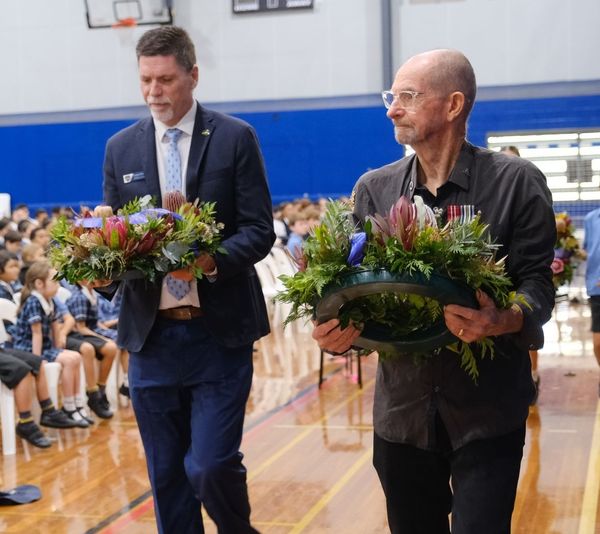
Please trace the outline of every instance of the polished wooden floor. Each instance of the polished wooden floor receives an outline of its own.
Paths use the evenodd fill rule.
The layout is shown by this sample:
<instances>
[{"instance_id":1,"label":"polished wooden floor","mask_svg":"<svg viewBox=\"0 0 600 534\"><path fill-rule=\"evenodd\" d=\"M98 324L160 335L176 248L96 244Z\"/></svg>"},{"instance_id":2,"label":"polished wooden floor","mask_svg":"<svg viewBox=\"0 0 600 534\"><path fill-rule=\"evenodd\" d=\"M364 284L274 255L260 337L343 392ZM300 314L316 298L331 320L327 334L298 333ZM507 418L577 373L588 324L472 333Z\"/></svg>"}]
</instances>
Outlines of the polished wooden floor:
<instances>
[{"instance_id":1,"label":"polished wooden floor","mask_svg":"<svg viewBox=\"0 0 600 534\"><path fill-rule=\"evenodd\" d=\"M372 403L376 360L372 357L363 359L363 388L359 390L355 369L347 369L343 360L327 360L326 370L327 379L320 391L316 388L319 354L308 333L296 328L284 333L279 329L257 345L255 379L248 406L243 448L247 468L254 526L264 533L344 533L371 534L387 532L384 499L372 466ZM561 302L546 329L546 346L540 354L542 387L538 405L530 410L527 439L512 530L518 534L600 534L600 404L598 398L599 370L593 357L587 305ZM37 450L19 442L17 455L1 457L0 488L5 489L21 484L37 484L44 498L33 504L0 508L0 533L156 533L143 453L131 407L121 407L113 420L96 425L90 430L53 431L56 441L50 450ZM213 533L217 530L207 517L207 532Z\"/></svg>"}]
</instances>

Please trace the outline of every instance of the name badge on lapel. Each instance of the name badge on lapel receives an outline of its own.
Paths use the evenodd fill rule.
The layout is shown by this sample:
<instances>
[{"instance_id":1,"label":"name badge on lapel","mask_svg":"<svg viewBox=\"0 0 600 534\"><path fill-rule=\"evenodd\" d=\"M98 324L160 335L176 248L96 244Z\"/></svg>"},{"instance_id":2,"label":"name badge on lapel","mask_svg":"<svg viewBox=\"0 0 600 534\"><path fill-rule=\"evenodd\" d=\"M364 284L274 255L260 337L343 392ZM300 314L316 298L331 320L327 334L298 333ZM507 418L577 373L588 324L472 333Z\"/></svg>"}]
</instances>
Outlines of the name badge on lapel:
<instances>
[{"instance_id":1,"label":"name badge on lapel","mask_svg":"<svg viewBox=\"0 0 600 534\"><path fill-rule=\"evenodd\" d=\"M128 184L134 181L143 180L145 179L145 175L144 172L138 172L134 173L130 173L123 175L123 183Z\"/></svg>"}]
</instances>

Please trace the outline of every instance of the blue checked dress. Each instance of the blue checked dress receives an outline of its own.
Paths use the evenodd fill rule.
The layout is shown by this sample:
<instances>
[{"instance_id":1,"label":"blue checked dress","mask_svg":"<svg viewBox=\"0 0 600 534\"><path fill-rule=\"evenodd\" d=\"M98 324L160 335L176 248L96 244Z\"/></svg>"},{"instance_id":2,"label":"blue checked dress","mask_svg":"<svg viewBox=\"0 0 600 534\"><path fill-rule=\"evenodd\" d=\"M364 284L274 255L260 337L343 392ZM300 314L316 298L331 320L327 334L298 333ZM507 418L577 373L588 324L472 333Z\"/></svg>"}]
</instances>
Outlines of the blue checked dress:
<instances>
[{"instance_id":1,"label":"blue checked dress","mask_svg":"<svg viewBox=\"0 0 600 534\"><path fill-rule=\"evenodd\" d=\"M53 322L59 320L60 316L55 311L48 315L45 312L39 300L34 296L30 296L25 302L23 307L18 315L16 326L12 329L13 343L13 348L29 352L32 352L32 331L31 326L37 323L41 323L42 329L42 358L49 362L54 362L61 351L53 346L51 335L51 326Z\"/></svg>"},{"instance_id":2,"label":"blue checked dress","mask_svg":"<svg viewBox=\"0 0 600 534\"><path fill-rule=\"evenodd\" d=\"M116 339L117 332L114 330L103 328L98 325L98 305L92 304L79 288L76 288L66 302L66 305L76 321L85 322L86 326L98 334L109 339Z\"/></svg>"}]
</instances>

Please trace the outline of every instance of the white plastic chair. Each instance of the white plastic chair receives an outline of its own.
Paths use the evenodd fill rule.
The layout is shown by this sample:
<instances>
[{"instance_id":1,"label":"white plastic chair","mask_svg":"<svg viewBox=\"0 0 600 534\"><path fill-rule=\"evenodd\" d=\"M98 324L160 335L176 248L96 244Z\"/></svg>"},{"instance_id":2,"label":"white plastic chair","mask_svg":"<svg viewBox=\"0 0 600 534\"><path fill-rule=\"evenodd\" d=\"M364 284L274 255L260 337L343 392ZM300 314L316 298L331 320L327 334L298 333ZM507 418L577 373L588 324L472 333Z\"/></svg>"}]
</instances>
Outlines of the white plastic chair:
<instances>
[{"instance_id":1,"label":"white plastic chair","mask_svg":"<svg viewBox=\"0 0 600 534\"><path fill-rule=\"evenodd\" d=\"M284 248L278 246L274 246L271 250L270 254L273 258L276 265L279 271L278 276L282 274L292 276L298 271L297 267L293 261Z\"/></svg>"},{"instance_id":2,"label":"white plastic chair","mask_svg":"<svg viewBox=\"0 0 600 534\"><path fill-rule=\"evenodd\" d=\"M18 306L16 303L4 298L0 298L0 320L7 320L14 324L16 323L17 319L17 312Z\"/></svg>"},{"instance_id":3,"label":"white plastic chair","mask_svg":"<svg viewBox=\"0 0 600 534\"><path fill-rule=\"evenodd\" d=\"M46 362L44 365L49 394L54 406L58 409L59 405L58 400L58 388L60 380L60 375L62 368L61 364L57 362Z\"/></svg>"},{"instance_id":4,"label":"white plastic chair","mask_svg":"<svg viewBox=\"0 0 600 534\"><path fill-rule=\"evenodd\" d=\"M281 283L276 277L270 265L274 261L268 256L254 265L261 285L271 320L273 326L278 326L282 324L285 318L285 312L281 302L275 300L277 293L283 287Z\"/></svg>"},{"instance_id":5,"label":"white plastic chair","mask_svg":"<svg viewBox=\"0 0 600 534\"><path fill-rule=\"evenodd\" d=\"M13 392L0 381L0 420L2 428L2 445L3 455L12 455L16 454L15 408ZM7 336L3 322L0 317L0 345L6 341Z\"/></svg>"}]
</instances>

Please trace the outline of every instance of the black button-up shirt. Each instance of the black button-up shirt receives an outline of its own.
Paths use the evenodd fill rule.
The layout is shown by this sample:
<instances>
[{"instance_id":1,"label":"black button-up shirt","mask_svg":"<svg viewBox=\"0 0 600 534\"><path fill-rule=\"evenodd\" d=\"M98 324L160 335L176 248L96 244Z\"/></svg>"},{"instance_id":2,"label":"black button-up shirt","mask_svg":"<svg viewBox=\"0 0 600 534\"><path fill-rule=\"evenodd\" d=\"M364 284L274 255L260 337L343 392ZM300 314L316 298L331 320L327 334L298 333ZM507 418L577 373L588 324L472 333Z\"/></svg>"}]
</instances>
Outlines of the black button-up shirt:
<instances>
[{"instance_id":1,"label":"black button-up shirt","mask_svg":"<svg viewBox=\"0 0 600 534\"><path fill-rule=\"evenodd\" d=\"M386 214L401 195L409 196L420 195L427 205L444 209L449 205L472 205L489 227L490 234L501 247L497 255L498 259L507 255L506 268L517 292L523 295L532 309L523 308L524 321L521 332L494 337L495 358L478 360L479 377L476 384L460 366L459 356L445 348L424 363L415 363L410 355L403 355L379 362L374 400L374 427L377 434L388 441L409 444L427 450L436 450L435 419L437 414L445 425L453 448L457 448L473 440L501 435L517 429L525 421L534 392L528 353L530 347L540 347L543 343L542 325L550 318L554 302L554 291L550 266L553 259L556 231L551 196L542 173L531 163L521 158L511 157L465 143L448 181L438 189L435 196L417 182L418 161L415 155L367 173L360 178L354 189L354 215L362 223L366 215L375 213Z\"/></svg>"}]
</instances>

